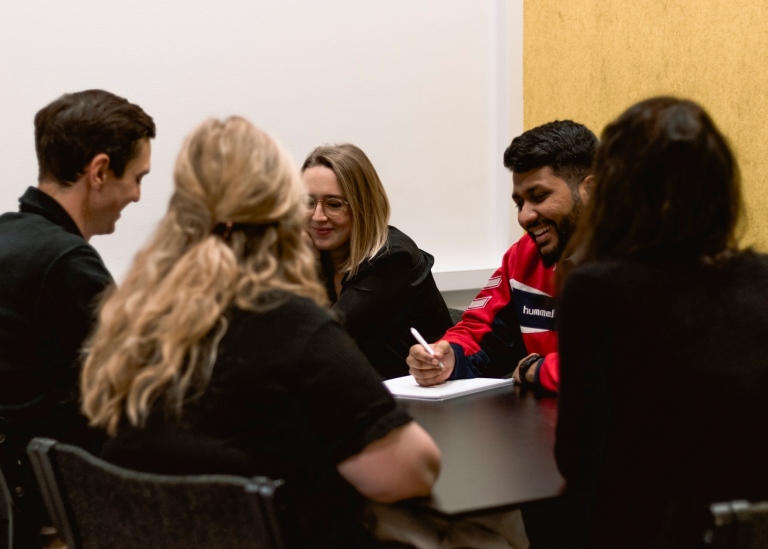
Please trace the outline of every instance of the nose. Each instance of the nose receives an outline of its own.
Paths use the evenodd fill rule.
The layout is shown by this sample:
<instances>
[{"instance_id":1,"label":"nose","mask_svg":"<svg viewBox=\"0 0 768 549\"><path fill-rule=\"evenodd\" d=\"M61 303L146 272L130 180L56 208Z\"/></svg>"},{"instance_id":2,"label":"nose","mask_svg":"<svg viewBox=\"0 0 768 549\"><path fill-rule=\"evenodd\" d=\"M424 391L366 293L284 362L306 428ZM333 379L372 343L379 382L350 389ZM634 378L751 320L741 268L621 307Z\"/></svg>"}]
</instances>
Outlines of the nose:
<instances>
[{"instance_id":1,"label":"nose","mask_svg":"<svg viewBox=\"0 0 768 549\"><path fill-rule=\"evenodd\" d=\"M518 222L521 227L525 229L527 226L538 219L538 212L529 203L525 202L518 211Z\"/></svg>"},{"instance_id":2,"label":"nose","mask_svg":"<svg viewBox=\"0 0 768 549\"><path fill-rule=\"evenodd\" d=\"M311 219L317 221L322 221L328 219L323 209L321 202L317 202L313 210L312 209Z\"/></svg>"}]
</instances>

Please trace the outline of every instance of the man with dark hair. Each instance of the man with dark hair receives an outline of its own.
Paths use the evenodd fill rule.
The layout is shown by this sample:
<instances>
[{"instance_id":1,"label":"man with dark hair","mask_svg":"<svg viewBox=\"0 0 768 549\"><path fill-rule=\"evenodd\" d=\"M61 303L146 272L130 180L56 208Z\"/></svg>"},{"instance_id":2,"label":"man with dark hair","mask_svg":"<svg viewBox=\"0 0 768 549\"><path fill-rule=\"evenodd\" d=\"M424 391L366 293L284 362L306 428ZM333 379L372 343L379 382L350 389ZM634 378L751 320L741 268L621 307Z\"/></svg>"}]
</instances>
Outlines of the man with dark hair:
<instances>
[{"instance_id":1,"label":"man with dark hair","mask_svg":"<svg viewBox=\"0 0 768 549\"><path fill-rule=\"evenodd\" d=\"M28 188L20 199L19 211L0 215L0 443L0 467L14 494L24 532L18 535L31 535L44 519L25 458L25 445L34 436L47 436L95 450L100 439L79 412L78 381L81 349L93 322L97 298L113 281L98 253L88 242L93 235L112 233L122 210L131 202L139 201L141 179L150 171L151 139L155 137L155 123L140 107L101 89L64 95L39 111L35 118L35 139L39 168L38 186ZM34 541L26 537L19 545L30 546Z\"/></svg>"},{"instance_id":2,"label":"man with dark hair","mask_svg":"<svg viewBox=\"0 0 768 549\"><path fill-rule=\"evenodd\" d=\"M526 233L505 254L501 265L466 310L461 320L433 345L435 356L430 356L421 345L413 345L407 360L411 373L422 386L435 385L450 379L481 377L501 377L512 374L517 382L557 393L559 381L559 365L555 325L555 266L572 234L593 181L591 169L597 145L597 137L583 125L566 120L548 123L530 130L515 138L504 153L504 165L513 172L513 198L518 210L518 222Z\"/></svg>"}]
</instances>

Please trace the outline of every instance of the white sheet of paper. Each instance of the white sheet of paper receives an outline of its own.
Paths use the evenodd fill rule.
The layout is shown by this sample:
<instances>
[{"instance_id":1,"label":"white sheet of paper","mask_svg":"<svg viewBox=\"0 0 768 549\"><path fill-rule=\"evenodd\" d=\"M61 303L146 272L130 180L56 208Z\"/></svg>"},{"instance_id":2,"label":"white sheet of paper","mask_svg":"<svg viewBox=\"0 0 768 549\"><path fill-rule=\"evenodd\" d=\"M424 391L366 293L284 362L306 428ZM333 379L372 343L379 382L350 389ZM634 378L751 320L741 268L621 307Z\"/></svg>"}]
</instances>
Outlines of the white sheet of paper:
<instances>
[{"instance_id":1,"label":"white sheet of paper","mask_svg":"<svg viewBox=\"0 0 768 549\"><path fill-rule=\"evenodd\" d=\"M407 399L428 400L444 400L494 388L514 384L514 379L482 378L451 380L439 385L424 387L420 386L411 375L385 380L384 384L394 396Z\"/></svg>"}]
</instances>

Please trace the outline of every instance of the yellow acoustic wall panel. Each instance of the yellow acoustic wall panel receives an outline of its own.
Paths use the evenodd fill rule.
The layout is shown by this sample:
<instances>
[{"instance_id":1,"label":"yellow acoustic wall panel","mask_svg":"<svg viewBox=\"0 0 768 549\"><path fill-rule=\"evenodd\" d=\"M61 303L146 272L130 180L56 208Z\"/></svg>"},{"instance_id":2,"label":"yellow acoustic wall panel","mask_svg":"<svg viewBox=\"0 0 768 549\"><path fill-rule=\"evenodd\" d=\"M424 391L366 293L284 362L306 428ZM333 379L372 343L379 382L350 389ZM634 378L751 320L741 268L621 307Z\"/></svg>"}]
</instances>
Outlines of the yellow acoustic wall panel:
<instances>
[{"instance_id":1,"label":"yellow acoustic wall panel","mask_svg":"<svg viewBox=\"0 0 768 549\"><path fill-rule=\"evenodd\" d=\"M730 141L741 168L747 215L741 242L768 252L768 68L768 0L524 0L524 124L526 129L554 119L570 118L586 124L599 135L604 126L634 102L653 95L665 94L691 98L704 106Z\"/></svg>"}]
</instances>

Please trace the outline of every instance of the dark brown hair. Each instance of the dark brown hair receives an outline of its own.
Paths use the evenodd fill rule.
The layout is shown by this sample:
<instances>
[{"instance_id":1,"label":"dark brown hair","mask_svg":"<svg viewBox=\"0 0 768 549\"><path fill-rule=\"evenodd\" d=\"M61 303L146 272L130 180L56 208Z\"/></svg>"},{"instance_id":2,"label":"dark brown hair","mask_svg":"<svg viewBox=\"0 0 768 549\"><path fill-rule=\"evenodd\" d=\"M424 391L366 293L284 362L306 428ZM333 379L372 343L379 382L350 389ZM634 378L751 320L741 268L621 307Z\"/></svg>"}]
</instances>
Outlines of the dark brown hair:
<instances>
[{"instance_id":1,"label":"dark brown hair","mask_svg":"<svg viewBox=\"0 0 768 549\"><path fill-rule=\"evenodd\" d=\"M593 132L583 125L569 120L557 120L533 128L514 138L509 146L505 151L503 159L505 167L516 173L521 173L546 166L550 167L555 175L565 180L574 191L590 172L593 162L598 141Z\"/></svg>"},{"instance_id":2,"label":"dark brown hair","mask_svg":"<svg viewBox=\"0 0 768 549\"><path fill-rule=\"evenodd\" d=\"M35 116L35 142L39 167L38 181L53 180L62 185L71 185L83 175L85 166L98 154L105 153L110 158L109 169L118 177L122 176L127 164L138 152L139 139L155 137L156 129L152 118L139 107L118 96L103 90L87 90L75 93L65 94L42 109Z\"/></svg>"},{"instance_id":3,"label":"dark brown hair","mask_svg":"<svg viewBox=\"0 0 768 549\"><path fill-rule=\"evenodd\" d=\"M713 261L738 249L735 232L742 210L739 170L727 142L705 110L693 101L671 97L653 97L631 107L605 128L595 161L595 184L575 235L563 256L576 258L576 263L638 255L652 259L682 261Z\"/></svg>"}]
</instances>

